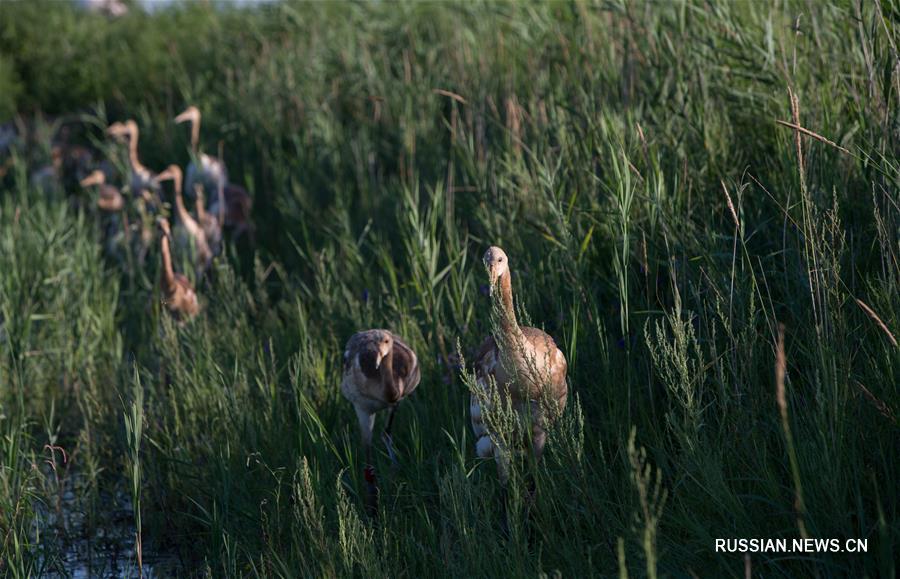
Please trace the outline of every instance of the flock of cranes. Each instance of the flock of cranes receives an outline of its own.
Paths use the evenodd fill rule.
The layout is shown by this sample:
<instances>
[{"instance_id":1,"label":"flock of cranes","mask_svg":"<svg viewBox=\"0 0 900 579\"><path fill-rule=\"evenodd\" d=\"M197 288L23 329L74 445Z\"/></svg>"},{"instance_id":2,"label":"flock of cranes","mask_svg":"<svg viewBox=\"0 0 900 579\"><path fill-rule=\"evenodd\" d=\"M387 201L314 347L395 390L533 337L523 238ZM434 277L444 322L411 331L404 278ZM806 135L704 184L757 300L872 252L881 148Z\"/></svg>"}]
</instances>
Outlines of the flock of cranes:
<instances>
[{"instance_id":1,"label":"flock of cranes","mask_svg":"<svg viewBox=\"0 0 900 579\"><path fill-rule=\"evenodd\" d=\"M191 161L184 176L180 166L173 164L157 174L142 163L139 154L139 127L134 120L113 123L106 130L107 135L127 148L129 177L121 190L109 182L108 172L97 168L79 182L83 188L96 188L96 205L100 211L116 218L110 221L106 237L111 246L122 236L127 247L137 238L137 260L142 263L154 239L154 230L158 231L162 267L160 285L165 307L179 322L187 321L200 311L200 303L196 292L187 277L174 271L173 251L187 251L192 255L197 279L201 279L222 249L224 229L230 230L235 239L245 234L252 238L253 228L251 219L252 199L245 189L229 181L224 163L219 159L203 153L199 147L201 114L196 107L191 106L174 118L175 123L191 122ZM163 210L164 182L171 182L173 212L176 228L174 238L170 223ZM195 217L185 202L184 190L193 192ZM128 209L133 204L137 209L136 223L131 224Z\"/></svg>"},{"instance_id":2,"label":"flock of cranes","mask_svg":"<svg viewBox=\"0 0 900 579\"><path fill-rule=\"evenodd\" d=\"M549 335L537 328L520 326L516 318L509 258L500 247L489 247L483 258L492 295L495 333L484 340L475 357L475 384L470 401L470 415L477 456L495 459L504 497L510 476L510 457L526 448L539 461L547 439L547 430L567 405L567 359ZM156 174L141 163L138 152L139 130L134 120L113 123L106 133L127 147L130 176L128 184L133 201L141 205L140 246L144 252L153 239L153 227L146 224L148 214L155 217L161 257L160 290L166 309L178 322L185 322L200 313L200 299L187 277L174 271L173 250L191 249L198 280L202 278L215 257L221 253L224 229L228 228L236 235L252 232L250 219L251 199L244 189L229 183L224 162L200 149L200 111L192 106L173 119L177 123L191 123L191 161L184 173L176 164ZM371 329L355 333L347 342L343 357L341 393L354 407L365 457L366 509L373 518L377 514L378 489L373 457L373 433L376 413L387 410L388 416L382 438L392 463L397 463L391 432L398 404L417 389L421 376L418 356L401 337L386 329ZM117 188L106 182L106 173L97 169L80 182L83 187L96 187L98 209L106 213L120 215L126 233L129 229L126 198ZM490 415L501 407L512 409L518 433L502 432ZM171 182L173 215L178 226L175 236L163 210L164 182ZM184 201L184 190L194 192L194 215ZM534 498L533 481L529 486L529 497Z\"/></svg>"}]
</instances>

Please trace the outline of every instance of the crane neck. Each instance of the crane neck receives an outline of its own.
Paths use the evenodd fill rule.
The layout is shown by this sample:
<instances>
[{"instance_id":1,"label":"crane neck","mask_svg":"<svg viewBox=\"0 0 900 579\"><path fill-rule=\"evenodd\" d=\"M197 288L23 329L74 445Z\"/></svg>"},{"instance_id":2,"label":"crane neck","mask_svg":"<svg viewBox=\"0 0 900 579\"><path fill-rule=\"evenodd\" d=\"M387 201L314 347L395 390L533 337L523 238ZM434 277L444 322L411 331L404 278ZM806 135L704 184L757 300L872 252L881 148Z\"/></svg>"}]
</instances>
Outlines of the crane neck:
<instances>
[{"instance_id":1,"label":"crane neck","mask_svg":"<svg viewBox=\"0 0 900 579\"><path fill-rule=\"evenodd\" d=\"M381 380L385 390L385 399L390 403L396 402L399 398L399 393L394 376L393 365L393 346L391 350L382 360L380 367Z\"/></svg>"},{"instance_id":2,"label":"crane neck","mask_svg":"<svg viewBox=\"0 0 900 579\"><path fill-rule=\"evenodd\" d=\"M174 182L174 198L176 210L180 221L184 224L188 223L188 221L192 219L185 206L182 194L182 187L181 182L177 177Z\"/></svg>"},{"instance_id":3,"label":"crane neck","mask_svg":"<svg viewBox=\"0 0 900 579\"><path fill-rule=\"evenodd\" d=\"M202 222L206 220L206 210L204 206L205 201L203 195L198 190L196 197L196 203L195 203L198 219Z\"/></svg>"},{"instance_id":4,"label":"crane neck","mask_svg":"<svg viewBox=\"0 0 900 579\"><path fill-rule=\"evenodd\" d=\"M129 138L129 145L128 149L129 153L129 161L132 167L132 171L136 173L141 171L143 167L140 162L138 156L138 149L139 131L135 126Z\"/></svg>"},{"instance_id":5,"label":"crane neck","mask_svg":"<svg viewBox=\"0 0 900 579\"><path fill-rule=\"evenodd\" d=\"M200 117L199 112L195 117L191 119L191 146L193 154L198 160L194 162L199 162L199 141L200 121Z\"/></svg>"},{"instance_id":6,"label":"crane neck","mask_svg":"<svg viewBox=\"0 0 900 579\"><path fill-rule=\"evenodd\" d=\"M169 242L169 234L163 233L161 237L161 250L163 265L161 275L161 284L165 293L169 294L174 291L175 281Z\"/></svg>"},{"instance_id":7,"label":"crane neck","mask_svg":"<svg viewBox=\"0 0 900 579\"><path fill-rule=\"evenodd\" d=\"M517 321L515 311L511 281L511 276L509 270L502 275L498 279L500 307L501 311L500 321L500 329L507 338L517 339L522 337L522 333Z\"/></svg>"}]
</instances>

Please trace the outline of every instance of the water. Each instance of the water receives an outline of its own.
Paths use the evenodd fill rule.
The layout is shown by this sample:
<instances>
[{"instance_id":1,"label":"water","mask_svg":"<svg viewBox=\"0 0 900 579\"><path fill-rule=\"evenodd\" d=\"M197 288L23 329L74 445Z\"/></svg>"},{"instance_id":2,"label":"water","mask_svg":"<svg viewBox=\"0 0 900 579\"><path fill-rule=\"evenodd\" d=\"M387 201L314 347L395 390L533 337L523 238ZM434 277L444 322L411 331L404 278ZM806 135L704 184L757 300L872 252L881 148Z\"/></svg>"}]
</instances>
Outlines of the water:
<instances>
[{"instance_id":1,"label":"water","mask_svg":"<svg viewBox=\"0 0 900 579\"><path fill-rule=\"evenodd\" d=\"M81 474L71 472L58 483L58 492L51 503L39 507L37 521L42 539L50 550L42 562L44 566L42 576L53 578L103 578L138 577L134 511L130 495L125 491L126 483L122 480L113 492L100 492L93 498L86 490L86 480ZM145 529L143 541L143 578L178 576L183 567L175 556L156 550Z\"/></svg>"}]
</instances>

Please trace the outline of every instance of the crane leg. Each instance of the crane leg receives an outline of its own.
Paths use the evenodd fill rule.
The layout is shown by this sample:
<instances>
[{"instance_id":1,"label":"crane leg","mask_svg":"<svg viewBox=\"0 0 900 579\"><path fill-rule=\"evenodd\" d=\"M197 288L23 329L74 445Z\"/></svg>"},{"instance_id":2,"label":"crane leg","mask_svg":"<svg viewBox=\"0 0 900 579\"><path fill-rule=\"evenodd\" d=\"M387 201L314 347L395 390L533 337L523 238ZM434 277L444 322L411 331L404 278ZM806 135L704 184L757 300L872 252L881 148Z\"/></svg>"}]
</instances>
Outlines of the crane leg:
<instances>
[{"instance_id":1,"label":"crane leg","mask_svg":"<svg viewBox=\"0 0 900 579\"><path fill-rule=\"evenodd\" d=\"M378 509L378 497L379 491L374 467L371 458L372 453L370 444L366 449L366 465L364 469L364 478L366 487L365 506L365 510L369 517L373 520L377 519Z\"/></svg>"},{"instance_id":2,"label":"crane leg","mask_svg":"<svg viewBox=\"0 0 900 579\"><path fill-rule=\"evenodd\" d=\"M372 433L374 425L374 414L368 412L362 408L356 407L356 412L359 424L362 441L365 451L364 481L366 486L365 509L370 518L374 519L377 517L378 505L378 492L377 481L372 456Z\"/></svg>"}]
</instances>

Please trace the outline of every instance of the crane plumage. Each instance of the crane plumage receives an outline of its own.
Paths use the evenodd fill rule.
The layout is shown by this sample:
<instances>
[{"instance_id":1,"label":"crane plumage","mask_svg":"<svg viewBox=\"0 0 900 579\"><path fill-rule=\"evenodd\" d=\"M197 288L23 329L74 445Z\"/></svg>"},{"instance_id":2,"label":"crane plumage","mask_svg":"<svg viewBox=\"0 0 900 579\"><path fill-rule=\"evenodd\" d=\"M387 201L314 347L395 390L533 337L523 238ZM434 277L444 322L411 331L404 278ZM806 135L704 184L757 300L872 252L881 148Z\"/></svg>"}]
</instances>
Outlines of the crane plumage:
<instances>
[{"instance_id":1,"label":"crane plumage","mask_svg":"<svg viewBox=\"0 0 900 579\"><path fill-rule=\"evenodd\" d=\"M497 335L488 337L482 344L475 360L476 382L482 392L478 395L473 394L470 400L470 410L472 426L477 438L476 449L480 457L495 457L501 482L505 485L508 480L508 454L483 418L489 402L491 385L495 383L502 400L509 400L513 409L520 418L531 416L531 445L535 458L539 459L546 443L547 429L566 406L568 388L566 380L567 364L565 357L550 336L537 328L518 326L515 314L508 256L498 247L490 247L484 256L484 263L488 272L492 296L499 300L499 315Z\"/></svg>"},{"instance_id":2,"label":"crane plumage","mask_svg":"<svg viewBox=\"0 0 900 579\"><path fill-rule=\"evenodd\" d=\"M162 261L162 267L160 277L160 284L163 297L163 302L166 308L179 322L183 323L197 315L200 309L199 299L188 279L180 273L175 273L173 269L170 244L171 232L169 222L161 217L156 220L161 233L160 242Z\"/></svg>"},{"instance_id":3,"label":"crane plumage","mask_svg":"<svg viewBox=\"0 0 900 579\"><path fill-rule=\"evenodd\" d=\"M131 177L130 183L132 195L143 197L148 200L155 200L155 195L158 191L158 184L153 173L140 162L138 152L139 130L137 124L134 120L129 119L124 122L115 122L107 128L107 134L121 141L126 141L128 148L128 154Z\"/></svg>"},{"instance_id":4,"label":"crane plumage","mask_svg":"<svg viewBox=\"0 0 900 579\"><path fill-rule=\"evenodd\" d=\"M202 152L200 148L200 132L201 114L197 106L190 106L173 120L179 124L186 122L191 122L191 149L192 161L187 167L185 179L185 188L193 192L195 184L200 183L210 196L217 191L219 187L224 187L228 182L227 170L224 163L221 159Z\"/></svg>"},{"instance_id":5,"label":"crane plumage","mask_svg":"<svg viewBox=\"0 0 900 579\"><path fill-rule=\"evenodd\" d=\"M221 215L207 211L205 203L205 196L203 192L203 188L199 183L195 183L195 203L198 221L206 236L206 240L213 255L216 256L220 254L222 249L222 230L221 223L223 219Z\"/></svg>"},{"instance_id":6,"label":"crane plumage","mask_svg":"<svg viewBox=\"0 0 900 579\"><path fill-rule=\"evenodd\" d=\"M174 163L156 177L157 182L168 180L173 181L175 212L182 226L192 240L197 253L197 261L198 273L203 273L211 262L213 255L204 230L187 209L184 203L182 192L182 170Z\"/></svg>"},{"instance_id":7,"label":"crane plumage","mask_svg":"<svg viewBox=\"0 0 900 579\"><path fill-rule=\"evenodd\" d=\"M78 183L84 188L96 186L98 192L97 205L99 209L105 212L113 213L121 211L124 207L124 199L117 187L106 183L106 176L104 172L98 169L93 172Z\"/></svg>"},{"instance_id":8,"label":"crane plumage","mask_svg":"<svg viewBox=\"0 0 900 579\"><path fill-rule=\"evenodd\" d=\"M342 393L354 406L359 424L360 434L366 457L365 478L368 485L367 510L373 517L377 509L377 491L372 460L372 438L375 414L383 409L391 409L384 433L384 438L391 460L396 461L390 433L397 405L417 388L420 381L420 370L416 354L400 337L385 329L373 329L356 333L348 340L343 357Z\"/></svg>"},{"instance_id":9,"label":"crane plumage","mask_svg":"<svg viewBox=\"0 0 900 579\"><path fill-rule=\"evenodd\" d=\"M96 169L78 183L84 188L97 187L97 206L105 215L104 220L106 224L104 230L104 249L109 256L121 259L120 251L123 241L126 248L130 247L131 241L130 226L124 198L117 187L106 183L106 173L100 169Z\"/></svg>"}]
</instances>

